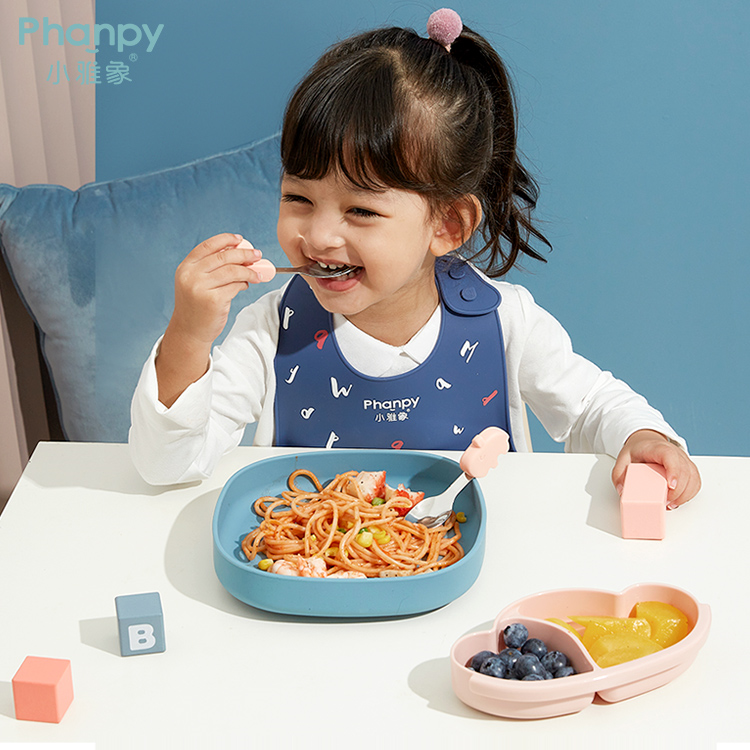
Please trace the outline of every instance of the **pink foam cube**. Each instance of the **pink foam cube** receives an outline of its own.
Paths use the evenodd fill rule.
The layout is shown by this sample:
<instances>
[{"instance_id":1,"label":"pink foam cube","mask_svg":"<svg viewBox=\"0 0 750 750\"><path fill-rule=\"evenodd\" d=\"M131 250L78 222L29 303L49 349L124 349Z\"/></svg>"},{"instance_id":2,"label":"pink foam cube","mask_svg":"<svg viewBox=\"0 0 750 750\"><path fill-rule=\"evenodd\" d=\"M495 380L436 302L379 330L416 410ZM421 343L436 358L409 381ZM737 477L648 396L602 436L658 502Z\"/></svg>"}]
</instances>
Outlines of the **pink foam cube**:
<instances>
[{"instance_id":1,"label":"pink foam cube","mask_svg":"<svg viewBox=\"0 0 750 750\"><path fill-rule=\"evenodd\" d=\"M628 466L620 499L622 535L626 539L649 539L662 540L665 535L665 522L668 488L665 472L662 466L655 464L635 463Z\"/></svg>"},{"instance_id":2,"label":"pink foam cube","mask_svg":"<svg viewBox=\"0 0 750 750\"><path fill-rule=\"evenodd\" d=\"M59 723L73 700L73 690L70 660L28 656L18 670L12 680L12 685L16 718L33 721Z\"/></svg>"}]
</instances>

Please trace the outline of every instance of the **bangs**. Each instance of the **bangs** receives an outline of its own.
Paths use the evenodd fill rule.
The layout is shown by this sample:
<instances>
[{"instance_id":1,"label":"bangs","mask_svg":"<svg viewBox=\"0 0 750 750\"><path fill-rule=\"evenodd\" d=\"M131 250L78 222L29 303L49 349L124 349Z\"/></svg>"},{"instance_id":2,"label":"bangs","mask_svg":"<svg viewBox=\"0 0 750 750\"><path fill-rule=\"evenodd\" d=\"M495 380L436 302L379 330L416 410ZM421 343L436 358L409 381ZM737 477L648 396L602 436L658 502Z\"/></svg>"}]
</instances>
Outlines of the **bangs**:
<instances>
[{"instance_id":1,"label":"bangs","mask_svg":"<svg viewBox=\"0 0 750 750\"><path fill-rule=\"evenodd\" d=\"M420 115L421 108L412 92L409 96L395 69L398 65L394 51L371 50L354 61L337 59L326 71L326 75L316 75L315 69L293 95L287 107L281 141L281 159L285 173L304 179L322 179L332 172L339 174L359 189L372 190L399 188L425 193L431 190L426 175L430 175L429 152L436 153L428 144L434 137L435 128Z\"/></svg>"}]
</instances>

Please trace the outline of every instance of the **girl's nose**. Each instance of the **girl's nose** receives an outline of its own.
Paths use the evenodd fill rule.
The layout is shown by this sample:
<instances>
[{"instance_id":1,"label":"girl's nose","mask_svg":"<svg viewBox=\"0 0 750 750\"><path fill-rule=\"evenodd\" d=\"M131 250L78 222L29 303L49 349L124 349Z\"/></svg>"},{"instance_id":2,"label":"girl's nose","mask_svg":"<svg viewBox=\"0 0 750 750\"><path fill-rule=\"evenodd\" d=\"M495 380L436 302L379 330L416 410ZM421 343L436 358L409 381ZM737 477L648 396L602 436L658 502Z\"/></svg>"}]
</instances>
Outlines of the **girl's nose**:
<instances>
[{"instance_id":1,"label":"girl's nose","mask_svg":"<svg viewBox=\"0 0 750 750\"><path fill-rule=\"evenodd\" d=\"M322 213L311 216L303 232L303 237L310 250L323 251L340 248L344 243L340 225L335 217Z\"/></svg>"}]
</instances>

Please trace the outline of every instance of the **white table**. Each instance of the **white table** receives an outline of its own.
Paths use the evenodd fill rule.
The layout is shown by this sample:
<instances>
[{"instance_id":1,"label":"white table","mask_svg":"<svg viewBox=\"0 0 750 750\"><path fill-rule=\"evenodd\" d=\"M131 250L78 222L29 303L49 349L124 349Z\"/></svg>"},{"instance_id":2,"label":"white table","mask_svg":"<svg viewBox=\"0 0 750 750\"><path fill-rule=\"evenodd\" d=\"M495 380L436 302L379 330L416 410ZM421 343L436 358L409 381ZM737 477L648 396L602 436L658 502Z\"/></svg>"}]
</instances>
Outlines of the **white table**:
<instances>
[{"instance_id":1,"label":"white table","mask_svg":"<svg viewBox=\"0 0 750 750\"><path fill-rule=\"evenodd\" d=\"M638 748L714 748L719 743L750 743L750 671L747 531L750 517L746 480L750 473L750 458L698 458L705 488L691 504L667 515L667 538L661 542L620 539L618 501L609 479L613 460L603 456L547 454L510 455L481 483L489 509L487 552L480 578L466 594L438 611L403 619L350 622L298 618L261 612L234 600L217 581L212 566L211 518L222 484L242 466L278 451L244 447L227 456L211 480L175 489L151 488L138 479L123 445L48 443L39 445L0 520L0 742L95 742L97 748L475 747ZM489 628L500 608L522 596L552 588L589 587L617 591L646 580L681 586L712 607L713 623L710 638L689 670L663 688L617 704L594 704L577 714L539 721L504 721L463 705L451 692L448 654L453 641L469 631ZM15 720L11 678L27 654L71 659L75 699L60 725ZM124 658L119 655L114 596L158 590L164 609L167 651Z\"/></svg>"}]
</instances>

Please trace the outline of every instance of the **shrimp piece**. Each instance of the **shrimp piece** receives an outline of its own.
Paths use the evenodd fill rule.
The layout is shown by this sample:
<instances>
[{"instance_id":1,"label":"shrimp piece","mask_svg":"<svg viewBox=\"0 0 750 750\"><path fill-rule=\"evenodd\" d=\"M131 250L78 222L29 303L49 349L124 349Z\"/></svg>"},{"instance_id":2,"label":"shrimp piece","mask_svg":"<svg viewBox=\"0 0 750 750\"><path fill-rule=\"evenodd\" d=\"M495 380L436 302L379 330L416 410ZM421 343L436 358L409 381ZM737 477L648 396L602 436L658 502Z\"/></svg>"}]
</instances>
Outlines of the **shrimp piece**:
<instances>
[{"instance_id":1,"label":"shrimp piece","mask_svg":"<svg viewBox=\"0 0 750 750\"><path fill-rule=\"evenodd\" d=\"M297 564L299 572L298 575L305 577L311 577L322 578L326 576L327 566L325 562L322 558L305 558L298 555Z\"/></svg>"},{"instance_id":2,"label":"shrimp piece","mask_svg":"<svg viewBox=\"0 0 750 750\"><path fill-rule=\"evenodd\" d=\"M278 560L274 562L270 569L270 573L276 573L282 575L320 578L325 577L327 567L324 561L320 558L308 558L298 555L293 562L286 560Z\"/></svg>"},{"instance_id":3,"label":"shrimp piece","mask_svg":"<svg viewBox=\"0 0 750 750\"><path fill-rule=\"evenodd\" d=\"M357 571L347 570L345 571L339 571L332 573L327 576L329 578L340 578L344 579L366 578L367 576L363 573Z\"/></svg>"},{"instance_id":4,"label":"shrimp piece","mask_svg":"<svg viewBox=\"0 0 750 750\"><path fill-rule=\"evenodd\" d=\"M357 497L357 487L364 500L369 502L378 497L384 497L386 484L385 483L386 471L372 472L362 471L350 480L349 486L352 494Z\"/></svg>"},{"instance_id":5,"label":"shrimp piece","mask_svg":"<svg viewBox=\"0 0 750 750\"><path fill-rule=\"evenodd\" d=\"M295 576L299 576L300 574L298 568L290 562L286 560L276 560L270 568L270 572L282 575Z\"/></svg>"}]
</instances>

